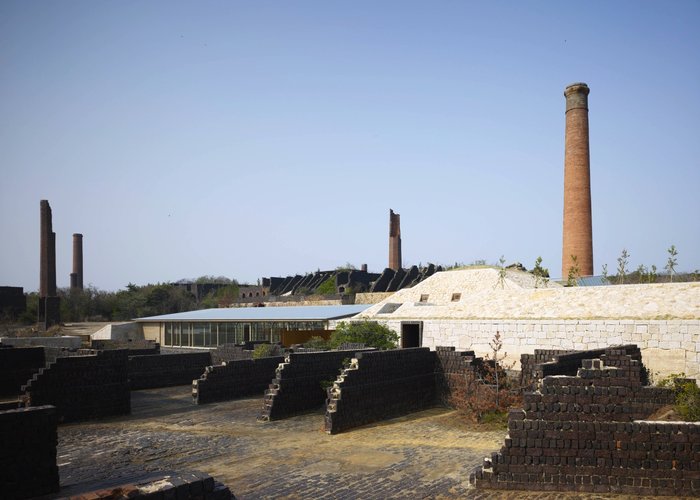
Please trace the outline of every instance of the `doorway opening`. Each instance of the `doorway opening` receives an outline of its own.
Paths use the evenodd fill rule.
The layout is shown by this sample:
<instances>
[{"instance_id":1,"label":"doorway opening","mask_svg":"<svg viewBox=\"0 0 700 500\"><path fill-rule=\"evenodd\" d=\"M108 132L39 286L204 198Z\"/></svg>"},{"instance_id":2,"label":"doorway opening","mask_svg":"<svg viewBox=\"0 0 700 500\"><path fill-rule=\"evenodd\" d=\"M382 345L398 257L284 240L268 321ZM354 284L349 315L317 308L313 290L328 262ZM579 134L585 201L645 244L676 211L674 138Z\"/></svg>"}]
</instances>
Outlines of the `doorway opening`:
<instances>
[{"instance_id":1,"label":"doorway opening","mask_svg":"<svg viewBox=\"0 0 700 500\"><path fill-rule=\"evenodd\" d=\"M421 347L422 341L422 322L402 322L401 327L401 348Z\"/></svg>"}]
</instances>

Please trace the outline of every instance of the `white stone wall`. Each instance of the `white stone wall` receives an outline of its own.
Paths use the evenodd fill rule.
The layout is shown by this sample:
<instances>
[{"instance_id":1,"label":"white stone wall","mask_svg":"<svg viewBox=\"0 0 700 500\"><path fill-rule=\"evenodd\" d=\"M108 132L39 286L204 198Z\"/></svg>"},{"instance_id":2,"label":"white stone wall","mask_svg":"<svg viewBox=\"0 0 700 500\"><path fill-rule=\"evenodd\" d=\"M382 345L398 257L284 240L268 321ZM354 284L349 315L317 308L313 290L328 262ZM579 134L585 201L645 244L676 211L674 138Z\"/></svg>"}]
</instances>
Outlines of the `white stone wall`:
<instances>
[{"instance_id":1,"label":"white stone wall","mask_svg":"<svg viewBox=\"0 0 700 500\"><path fill-rule=\"evenodd\" d=\"M514 369L519 369L519 358L522 353L532 354L535 349L566 349L583 350L601 348L623 344L637 344L642 351L643 362L655 377L684 372L687 376L700 378L700 320L595 320L591 319L577 320L493 320L423 319L422 346L433 348L437 346L454 346L460 350L474 350L480 357L490 352L489 344L496 332L500 332L503 347L500 353L507 352L507 361L516 362ZM378 318L373 318L400 333L402 320L384 321Z\"/></svg>"}]
</instances>

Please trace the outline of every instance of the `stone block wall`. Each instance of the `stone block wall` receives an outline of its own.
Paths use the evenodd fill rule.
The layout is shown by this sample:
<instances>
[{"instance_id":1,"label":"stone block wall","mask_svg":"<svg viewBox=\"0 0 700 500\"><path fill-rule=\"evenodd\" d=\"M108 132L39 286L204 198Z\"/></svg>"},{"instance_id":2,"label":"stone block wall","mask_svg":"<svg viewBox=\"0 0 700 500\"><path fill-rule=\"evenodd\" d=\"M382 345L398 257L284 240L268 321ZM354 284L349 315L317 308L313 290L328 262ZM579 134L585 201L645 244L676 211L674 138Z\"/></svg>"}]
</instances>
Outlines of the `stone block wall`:
<instances>
[{"instance_id":1,"label":"stone block wall","mask_svg":"<svg viewBox=\"0 0 700 500\"><path fill-rule=\"evenodd\" d=\"M276 370L280 363L284 362L284 356L254 359L230 361L222 365L208 366L201 377L192 381L192 393L195 404L203 404L221 401L225 401L252 395L261 395L267 389L271 379L274 378Z\"/></svg>"},{"instance_id":2,"label":"stone block wall","mask_svg":"<svg viewBox=\"0 0 700 500\"><path fill-rule=\"evenodd\" d=\"M122 350L100 352L96 355L60 357L37 372L24 387L24 401L27 406L35 406L52 405L56 407L56 412L59 422L69 422L130 413L130 393L127 374L127 351Z\"/></svg>"},{"instance_id":3,"label":"stone block wall","mask_svg":"<svg viewBox=\"0 0 700 500\"><path fill-rule=\"evenodd\" d=\"M10 347L0 349L0 399L19 397L22 392L21 388L39 369L44 367L46 362L44 349L40 347L31 347L21 348Z\"/></svg>"},{"instance_id":4,"label":"stone block wall","mask_svg":"<svg viewBox=\"0 0 700 500\"><path fill-rule=\"evenodd\" d=\"M482 320L404 318L413 321L423 321L423 337L422 346L434 349L438 346L447 345L455 346L459 350L474 350L479 357L490 352L489 344L496 332L500 332L503 343L502 352L509 354L505 362L516 362L515 368L519 369L520 356L536 349L581 351L606 348L613 345L635 344L640 348L650 373L659 377L681 372L692 378L700 378L700 319L676 320L636 320L632 319L618 320L592 319L504 319ZM398 332L401 332L401 320L382 321L378 316L376 319Z\"/></svg>"},{"instance_id":5,"label":"stone block wall","mask_svg":"<svg viewBox=\"0 0 700 500\"><path fill-rule=\"evenodd\" d=\"M681 496L700 495L700 423L644 421L650 414L674 401L673 390L642 386L642 364L624 349L608 349L599 359L584 360L576 376L548 376L542 380L539 391L524 395L524 409L510 411L507 436L504 446L471 475L470 481L478 488L550 491L566 491Z\"/></svg>"},{"instance_id":6,"label":"stone block wall","mask_svg":"<svg viewBox=\"0 0 700 500\"><path fill-rule=\"evenodd\" d=\"M56 460L57 454L57 421L55 409L48 405L0 412L0 484L0 497L12 499L30 498L59 492L59 474Z\"/></svg>"},{"instance_id":7,"label":"stone block wall","mask_svg":"<svg viewBox=\"0 0 700 500\"><path fill-rule=\"evenodd\" d=\"M248 359L252 359L253 350L246 350L245 346L236 344L224 344L211 351L212 363L215 365L219 365L225 362L243 360Z\"/></svg>"},{"instance_id":8,"label":"stone block wall","mask_svg":"<svg viewBox=\"0 0 700 500\"><path fill-rule=\"evenodd\" d=\"M411 348L407 349L358 353L348 366L342 370L337 379L329 390L325 420L325 430L330 434L335 434L354 427L399 416L433 406L435 402L435 352L425 348Z\"/></svg>"},{"instance_id":9,"label":"stone block wall","mask_svg":"<svg viewBox=\"0 0 700 500\"><path fill-rule=\"evenodd\" d=\"M326 399L326 389L322 383L329 384L336 379L343 364L355 356L356 351L333 351L306 353L291 353L286 356L284 362L280 364L276 370L275 376L265 394L265 398L260 418L265 421L285 418L300 413L316 409L323 406Z\"/></svg>"},{"instance_id":10,"label":"stone block wall","mask_svg":"<svg viewBox=\"0 0 700 500\"><path fill-rule=\"evenodd\" d=\"M133 390L174 386L181 385L191 385L193 380L198 378L203 374L206 367L212 364L211 352L207 351L162 355L131 356L128 360L128 372L131 388Z\"/></svg>"}]
</instances>

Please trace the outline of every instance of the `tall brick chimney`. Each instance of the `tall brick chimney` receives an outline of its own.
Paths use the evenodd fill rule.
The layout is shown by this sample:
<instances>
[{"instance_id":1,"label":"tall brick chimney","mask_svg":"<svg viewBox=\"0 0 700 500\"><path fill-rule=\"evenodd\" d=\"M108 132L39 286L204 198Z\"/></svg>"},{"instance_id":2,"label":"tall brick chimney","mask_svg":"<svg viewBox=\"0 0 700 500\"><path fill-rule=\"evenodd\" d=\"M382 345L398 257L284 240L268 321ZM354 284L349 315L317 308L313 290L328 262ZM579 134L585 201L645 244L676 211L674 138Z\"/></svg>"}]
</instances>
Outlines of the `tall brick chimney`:
<instances>
[{"instance_id":1,"label":"tall brick chimney","mask_svg":"<svg viewBox=\"0 0 700 500\"><path fill-rule=\"evenodd\" d=\"M593 276L592 216L591 207L589 135L588 110L588 101L589 87L584 83L575 83L566 87L564 94L566 98L565 164L564 181L563 241L562 260L562 277L566 278L574 264L571 256L575 256L580 276Z\"/></svg>"},{"instance_id":2,"label":"tall brick chimney","mask_svg":"<svg viewBox=\"0 0 700 500\"><path fill-rule=\"evenodd\" d=\"M60 300L57 295L56 278L56 264L55 241L56 236L52 229L52 213L51 208L47 200L40 200L40 271L39 300L38 321L45 329L60 322Z\"/></svg>"},{"instance_id":3,"label":"tall brick chimney","mask_svg":"<svg viewBox=\"0 0 700 500\"><path fill-rule=\"evenodd\" d=\"M396 271L402 267L401 245L400 222L400 215L395 213L390 208L389 244L389 263L388 267Z\"/></svg>"},{"instance_id":4,"label":"tall brick chimney","mask_svg":"<svg viewBox=\"0 0 700 500\"><path fill-rule=\"evenodd\" d=\"M71 276L71 289L83 290L83 235L78 233L73 233L73 264Z\"/></svg>"}]
</instances>

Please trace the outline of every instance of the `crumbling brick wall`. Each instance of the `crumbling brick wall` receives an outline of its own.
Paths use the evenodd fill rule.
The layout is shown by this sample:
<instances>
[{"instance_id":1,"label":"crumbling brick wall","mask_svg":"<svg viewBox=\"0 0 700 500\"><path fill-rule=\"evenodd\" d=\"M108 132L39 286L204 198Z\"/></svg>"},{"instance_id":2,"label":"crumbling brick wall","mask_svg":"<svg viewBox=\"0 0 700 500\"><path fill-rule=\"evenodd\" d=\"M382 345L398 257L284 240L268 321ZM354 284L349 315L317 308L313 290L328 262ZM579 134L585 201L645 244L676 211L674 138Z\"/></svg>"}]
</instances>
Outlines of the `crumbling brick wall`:
<instances>
[{"instance_id":1,"label":"crumbling brick wall","mask_svg":"<svg viewBox=\"0 0 700 500\"><path fill-rule=\"evenodd\" d=\"M42 347L9 347L0 349L0 398L10 398L19 397L22 392L21 388L39 369L44 367L46 362L44 350Z\"/></svg>"},{"instance_id":2,"label":"crumbling brick wall","mask_svg":"<svg viewBox=\"0 0 700 500\"><path fill-rule=\"evenodd\" d=\"M284 418L321 407L326 399L326 390L322 383L330 383L335 380L344 362L349 360L355 356L356 351L328 351L324 352L300 353L291 353L286 356L284 363L279 364L269 389L265 393L265 398L260 420L274 420Z\"/></svg>"},{"instance_id":3,"label":"crumbling brick wall","mask_svg":"<svg viewBox=\"0 0 700 500\"><path fill-rule=\"evenodd\" d=\"M212 364L211 354L208 350L203 352L193 352L176 354L160 355L130 356L128 362L128 373L132 390L165 387L181 385L191 385L193 380L198 378L203 374L206 367Z\"/></svg>"},{"instance_id":4,"label":"crumbling brick wall","mask_svg":"<svg viewBox=\"0 0 700 500\"><path fill-rule=\"evenodd\" d=\"M207 366L202 376L192 381L192 393L195 404L203 404L234 399L246 396L263 394L268 387L270 381L275 375L276 368L285 360L283 356L254 359L230 361L223 365Z\"/></svg>"},{"instance_id":5,"label":"crumbling brick wall","mask_svg":"<svg viewBox=\"0 0 700 500\"><path fill-rule=\"evenodd\" d=\"M152 355L160 353L160 344L152 340L144 340L140 339L128 340L98 339L91 341L91 348L98 350L129 349L129 356L142 355Z\"/></svg>"},{"instance_id":6,"label":"crumbling brick wall","mask_svg":"<svg viewBox=\"0 0 700 500\"><path fill-rule=\"evenodd\" d=\"M69 422L130 413L130 394L127 373L127 351L122 350L100 352L95 355L83 356L58 357L54 362L39 370L24 387L24 401L27 406L36 406L51 405L55 406L59 422Z\"/></svg>"},{"instance_id":7,"label":"crumbling brick wall","mask_svg":"<svg viewBox=\"0 0 700 500\"><path fill-rule=\"evenodd\" d=\"M59 474L56 460L57 454L57 421L55 408L51 406L41 406L0 412L0 474L0 498L30 498L59 492Z\"/></svg>"},{"instance_id":8,"label":"crumbling brick wall","mask_svg":"<svg viewBox=\"0 0 700 500\"><path fill-rule=\"evenodd\" d=\"M426 348L409 348L397 350L366 352L359 352L348 366L344 368L328 392L328 396L324 430L330 434L335 434L347 429L425 409L435 404L435 371L436 353Z\"/></svg>"},{"instance_id":9,"label":"crumbling brick wall","mask_svg":"<svg viewBox=\"0 0 700 500\"><path fill-rule=\"evenodd\" d=\"M218 346L215 350L211 351L212 361L213 365L219 365L225 362L249 359L252 359L253 350L246 350L244 345L232 344L223 344Z\"/></svg>"},{"instance_id":10,"label":"crumbling brick wall","mask_svg":"<svg viewBox=\"0 0 700 500\"><path fill-rule=\"evenodd\" d=\"M700 495L700 462L697 457L700 446L700 423L641 421L660 408L674 402L674 392L669 389L642 386L642 364L628 353L631 347L607 349L600 359L584 360L576 376L548 376L543 379L539 391L524 395L524 409L511 411L509 417L509 432L504 446L471 475L470 481L478 488L553 491L570 491L643 495Z\"/></svg>"}]
</instances>

